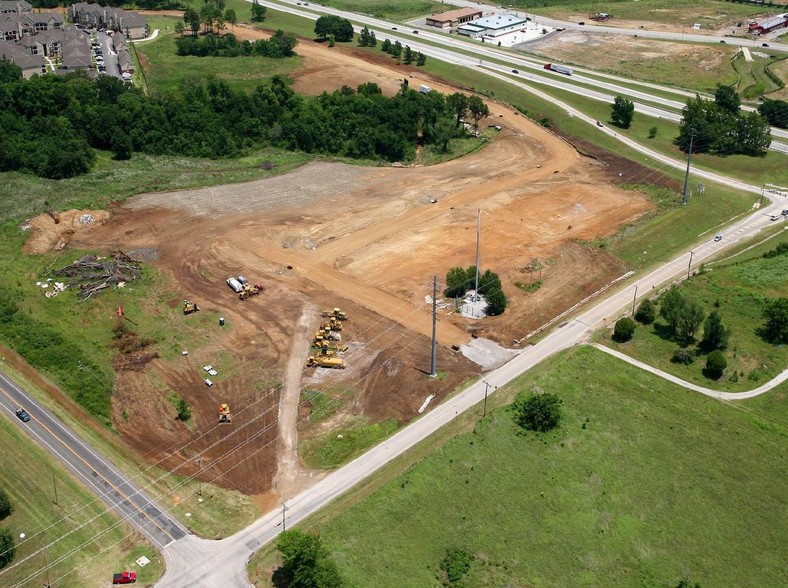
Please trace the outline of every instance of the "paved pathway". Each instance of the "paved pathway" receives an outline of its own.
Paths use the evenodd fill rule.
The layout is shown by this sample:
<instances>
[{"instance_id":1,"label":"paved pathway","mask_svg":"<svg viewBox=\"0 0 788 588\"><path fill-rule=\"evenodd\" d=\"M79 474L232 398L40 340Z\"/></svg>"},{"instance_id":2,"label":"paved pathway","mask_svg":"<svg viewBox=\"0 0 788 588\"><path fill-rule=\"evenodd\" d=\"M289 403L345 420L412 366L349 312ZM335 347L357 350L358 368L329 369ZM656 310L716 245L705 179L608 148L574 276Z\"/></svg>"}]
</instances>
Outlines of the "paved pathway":
<instances>
[{"instance_id":1,"label":"paved pathway","mask_svg":"<svg viewBox=\"0 0 788 588\"><path fill-rule=\"evenodd\" d=\"M768 391L788 380L788 368L784 370L774 378L756 389L744 392L723 392L700 386L689 382L631 357L618 351L612 349L600 344L595 344L594 347L606 353L678 385L705 395L711 397L724 400L741 400L755 397Z\"/></svg>"}]
</instances>

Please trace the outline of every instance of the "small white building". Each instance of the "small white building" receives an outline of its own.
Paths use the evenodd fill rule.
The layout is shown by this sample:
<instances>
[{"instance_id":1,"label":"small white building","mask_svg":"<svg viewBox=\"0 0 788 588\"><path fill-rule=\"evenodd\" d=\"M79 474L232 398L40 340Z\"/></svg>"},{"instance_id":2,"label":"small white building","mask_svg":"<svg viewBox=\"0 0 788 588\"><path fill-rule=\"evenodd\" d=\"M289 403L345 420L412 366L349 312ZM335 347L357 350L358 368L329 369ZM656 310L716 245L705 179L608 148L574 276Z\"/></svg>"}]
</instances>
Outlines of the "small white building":
<instances>
[{"instance_id":1,"label":"small white building","mask_svg":"<svg viewBox=\"0 0 788 588\"><path fill-rule=\"evenodd\" d=\"M474 20L458 27L458 33L469 36L473 38L494 38L499 37L523 30L527 27L528 22L525 18L521 18L517 16L505 14L495 14L495 15Z\"/></svg>"}]
</instances>

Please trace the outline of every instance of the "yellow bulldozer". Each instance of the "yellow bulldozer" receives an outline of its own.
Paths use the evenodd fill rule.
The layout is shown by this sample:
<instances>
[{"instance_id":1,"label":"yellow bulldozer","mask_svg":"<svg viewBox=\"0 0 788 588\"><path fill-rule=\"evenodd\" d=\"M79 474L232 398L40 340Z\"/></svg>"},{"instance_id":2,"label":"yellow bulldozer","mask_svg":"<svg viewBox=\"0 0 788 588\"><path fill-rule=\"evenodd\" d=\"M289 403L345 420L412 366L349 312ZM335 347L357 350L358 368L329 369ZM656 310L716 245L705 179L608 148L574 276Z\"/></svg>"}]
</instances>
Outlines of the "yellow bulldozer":
<instances>
[{"instance_id":1,"label":"yellow bulldozer","mask_svg":"<svg viewBox=\"0 0 788 588\"><path fill-rule=\"evenodd\" d=\"M259 295L264 289L263 285L257 284L253 285L248 283L243 285L243 288L239 294L239 300L245 300L253 296Z\"/></svg>"},{"instance_id":2,"label":"yellow bulldozer","mask_svg":"<svg viewBox=\"0 0 788 588\"><path fill-rule=\"evenodd\" d=\"M223 403L219 405L218 414L218 423L231 423L230 407L227 403Z\"/></svg>"},{"instance_id":3,"label":"yellow bulldozer","mask_svg":"<svg viewBox=\"0 0 788 588\"><path fill-rule=\"evenodd\" d=\"M329 320L321 323L321 329L325 330L342 331L342 324L338 319L332 318Z\"/></svg>"},{"instance_id":4,"label":"yellow bulldozer","mask_svg":"<svg viewBox=\"0 0 788 588\"><path fill-rule=\"evenodd\" d=\"M333 318L337 320L344 321L348 320L349 317L346 312L342 311L340 308L336 307L336 308L329 310L324 310L321 316L328 318Z\"/></svg>"},{"instance_id":5,"label":"yellow bulldozer","mask_svg":"<svg viewBox=\"0 0 788 588\"><path fill-rule=\"evenodd\" d=\"M188 300L184 300L182 308L183 315L188 315L200 310L196 303Z\"/></svg>"},{"instance_id":6,"label":"yellow bulldozer","mask_svg":"<svg viewBox=\"0 0 788 588\"><path fill-rule=\"evenodd\" d=\"M312 346L321 350L322 353L325 354L329 351L334 352L344 352L348 350L348 346L340 343L332 342L326 339L318 333L312 343Z\"/></svg>"},{"instance_id":7,"label":"yellow bulldozer","mask_svg":"<svg viewBox=\"0 0 788 588\"><path fill-rule=\"evenodd\" d=\"M330 329L324 329L318 330L315 334L314 341L341 341L341 334L330 330ZM315 346L319 346L316 342Z\"/></svg>"},{"instance_id":8,"label":"yellow bulldozer","mask_svg":"<svg viewBox=\"0 0 788 588\"><path fill-rule=\"evenodd\" d=\"M345 369L344 361L340 358L331 356L314 355L307 358L307 367L320 367L338 369Z\"/></svg>"}]
</instances>

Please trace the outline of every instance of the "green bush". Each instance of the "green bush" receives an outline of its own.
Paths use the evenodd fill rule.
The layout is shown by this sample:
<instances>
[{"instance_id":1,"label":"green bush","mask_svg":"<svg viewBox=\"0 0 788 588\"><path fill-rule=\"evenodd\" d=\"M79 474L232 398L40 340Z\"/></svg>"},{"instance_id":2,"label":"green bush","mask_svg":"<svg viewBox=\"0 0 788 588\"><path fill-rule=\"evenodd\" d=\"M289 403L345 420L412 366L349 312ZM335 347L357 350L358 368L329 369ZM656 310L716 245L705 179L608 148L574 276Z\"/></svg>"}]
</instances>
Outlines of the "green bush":
<instances>
[{"instance_id":1,"label":"green bush","mask_svg":"<svg viewBox=\"0 0 788 588\"><path fill-rule=\"evenodd\" d=\"M0 570L12 562L15 556L15 547L12 532L7 528L2 528L0 531Z\"/></svg>"},{"instance_id":2,"label":"green bush","mask_svg":"<svg viewBox=\"0 0 788 588\"><path fill-rule=\"evenodd\" d=\"M635 314L635 319L639 322L645 325L653 323L657 315L656 305L649 299L645 299L639 306Z\"/></svg>"},{"instance_id":3,"label":"green bush","mask_svg":"<svg viewBox=\"0 0 788 588\"><path fill-rule=\"evenodd\" d=\"M558 396L550 393L528 395L523 392L518 395L513 404L514 416L516 422L523 428L540 432L548 431L558 426L561 419L561 408L562 402Z\"/></svg>"},{"instance_id":4,"label":"green bush","mask_svg":"<svg viewBox=\"0 0 788 588\"><path fill-rule=\"evenodd\" d=\"M10 499L4 489L0 488L0 520L4 519L11 515L13 511L13 507L11 503Z\"/></svg>"},{"instance_id":5,"label":"green bush","mask_svg":"<svg viewBox=\"0 0 788 588\"><path fill-rule=\"evenodd\" d=\"M675 351L671 359L672 362L677 364L688 365L692 364L694 360L694 355L690 350L681 348Z\"/></svg>"},{"instance_id":6,"label":"green bush","mask_svg":"<svg viewBox=\"0 0 788 588\"><path fill-rule=\"evenodd\" d=\"M444 585L450 588L459 587L464 576L469 572L474 561L474 556L461 549L455 549L448 553L441 563L441 570L445 573L445 578L441 578Z\"/></svg>"},{"instance_id":7,"label":"green bush","mask_svg":"<svg viewBox=\"0 0 788 588\"><path fill-rule=\"evenodd\" d=\"M614 328L613 339L618 342L622 343L630 340L634 335L636 326L634 321L628 317L624 317L617 321Z\"/></svg>"},{"instance_id":8,"label":"green bush","mask_svg":"<svg viewBox=\"0 0 788 588\"><path fill-rule=\"evenodd\" d=\"M724 355L721 351L717 350L710 353L707 358L706 367L705 371L707 376L708 377L715 380L719 379L723 374L727 366L727 361Z\"/></svg>"},{"instance_id":9,"label":"green bush","mask_svg":"<svg viewBox=\"0 0 788 588\"><path fill-rule=\"evenodd\" d=\"M188 402L185 399L181 398L177 401L177 419L181 421L187 421L191 419L192 415Z\"/></svg>"}]
</instances>

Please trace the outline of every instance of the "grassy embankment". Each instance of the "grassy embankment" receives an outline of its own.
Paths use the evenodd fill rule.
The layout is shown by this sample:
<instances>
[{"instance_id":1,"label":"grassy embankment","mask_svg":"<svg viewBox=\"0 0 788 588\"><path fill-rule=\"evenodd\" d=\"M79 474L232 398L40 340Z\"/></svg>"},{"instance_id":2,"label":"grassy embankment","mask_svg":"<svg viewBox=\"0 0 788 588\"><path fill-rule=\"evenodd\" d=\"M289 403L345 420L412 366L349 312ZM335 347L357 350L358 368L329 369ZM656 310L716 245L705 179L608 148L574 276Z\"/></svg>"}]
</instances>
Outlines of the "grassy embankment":
<instances>
[{"instance_id":1,"label":"grassy embankment","mask_svg":"<svg viewBox=\"0 0 788 588\"><path fill-rule=\"evenodd\" d=\"M729 391L741 391L755 388L777 375L788 365L788 349L765 342L756 332L763 323L762 310L767 299L782 296L788 291L788 255L765 259L761 253L788 241L787 231L775 229L777 234L766 242L729 260L713 264L703 272L682 283L680 289L687 297L700 303L707 314L716 310L721 316L724 325L733 332L725 352L728 368L720 381L709 380L703 374L707 353L696 344L681 344L668 334L666 322L661 317L652 325L638 325L633 340L623 344L612 341L608 331L598 337L602 343L690 382L711 388ZM694 354L695 362L689 365L671 363L673 352L680 348L686 348ZM702 339L703 330L701 326L696 339Z\"/></svg>"},{"instance_id":2,"label":"grassy embankment","mask_svg":"<svg viewBox=\"0 0 788 588\"><path fill-rule=\"evenodd\" d=\"M753 56L753 61L746 61L741 53L731 61L738 75L738 82L736 85L736 90L744 100L753 100L763 95L767 95L781 88L767 73L766 70L767 66L772 67L778 63L777 61L760 57L757 55L761 51L750 50L757 54ZM781 61L786 59L784 56Z\"/></svg>"},{"instance_id":3,"label":"grassy embankment","mask_svg":"<svg viewBox=\"0 0 788 588\"><path fill-rule=\"evenodd\" d=\"M316 3L331 7L336 9L370 15L379 18L404 21L447 10L452 8L445 3L433 0L321 0Z\"/></svg>"},{"instance_id":4,"label":"grassy embankment","mask_svg":"<svg viewBox=\"0 0 788 588\"><path fill-rule=\"evenodd\" d=\"M554 392L563 399L564 420L557 432L541 435L518 432L507 409L498 408L478 423L479 411L435 434L373 479L306 522L305 528L317 531L338 562L349 586L438 586L438 567L449 550L464 549L476 558L463 582L468 586L673 586L685 577L704 586L780 585L783 554L787 546L780 522L784 517L784 496L786 424L785 385L763 397L736 404L723 403L687 391L584 346L549 360L490 398L495 405L510 401L519 390ZM268 579L277 559L270 547L253 558L248 569Z\"/></svg>"},{"instance_id":5,"label":"grassy embankment","mask_svg":"<svg viewBox=\"0 0 788 588\"><path fill-rule=\"evenodd\" d=\"M0 486L9 494L14 510L13 514L0 524L12 531L17 546L14 564L0 572L0 586L18 586L26 581L33 585L67 586L77 588L104 585L113 572L128 569L137 571L139 580L144 585L152 585L164 572L164 563L157 551L108 511L104 503L95 497L36 445L31 445L20 428L21 423L9 415L0 416L0 443L4 449L0 454ZM136 566L135 560L144 555L152 562L143 567ZM25 447L23 459L20 453L8 448ZM20 533L27 535L24 540L19 538ZM47 564L53 567L45 571Z\"/></svg>"}]
</instances>

